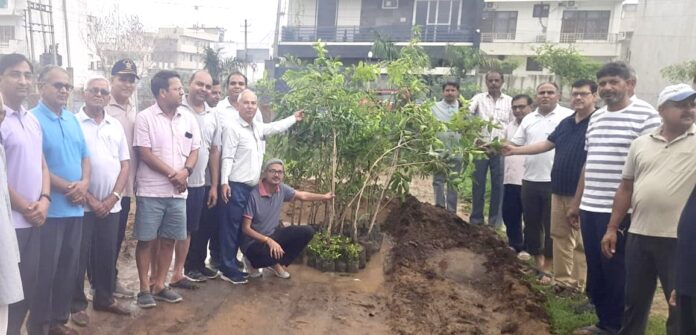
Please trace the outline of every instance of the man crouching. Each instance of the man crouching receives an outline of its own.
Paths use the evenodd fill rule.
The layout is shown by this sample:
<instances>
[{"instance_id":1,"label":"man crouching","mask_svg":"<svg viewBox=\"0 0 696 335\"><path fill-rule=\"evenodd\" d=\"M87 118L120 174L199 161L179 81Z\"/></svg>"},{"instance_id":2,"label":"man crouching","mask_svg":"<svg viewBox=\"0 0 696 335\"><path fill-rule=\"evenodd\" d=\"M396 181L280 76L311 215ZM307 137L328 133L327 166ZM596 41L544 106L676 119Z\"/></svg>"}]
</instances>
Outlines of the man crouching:
<instances>
[{"instance_id":1,"label":"man crouching","mask_svg":"<svg viewBox=\"0 0 696 335\"><path fill-rule=\"evenodd\" d=\"M283 203L297 199L305 201L324 201L334 199L333 193L320 194L298 191L283 183L285 171L283 161L279 159L271 159L265 165L260 183L250 193L248 204L244 212L242 228L244 235L241 248L252 268L266 268L281 278L287 279L291 275L284 269L295 259L311 240L315 232L311 226L291 226L285 227L280 224L280 215ZM252 275L258 271L250 271Z\"/></svg>"}]
</instances>

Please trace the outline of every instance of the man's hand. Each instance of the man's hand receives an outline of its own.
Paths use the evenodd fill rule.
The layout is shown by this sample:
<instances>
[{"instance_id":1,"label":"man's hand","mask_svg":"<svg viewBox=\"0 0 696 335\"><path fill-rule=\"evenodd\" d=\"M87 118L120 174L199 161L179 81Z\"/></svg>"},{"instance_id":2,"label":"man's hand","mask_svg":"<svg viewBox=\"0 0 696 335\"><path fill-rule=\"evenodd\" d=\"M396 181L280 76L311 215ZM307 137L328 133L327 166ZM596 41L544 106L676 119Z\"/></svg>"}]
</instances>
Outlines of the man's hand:
<instances>
[{"instance_id":1,"label":"man's hand","mask_svg":"<svg viewBox=\"0 0 696 335\"><path fill-rule=\"evenodd\" d=\"M299 110L294 113L294 116L297 122L299 122L303 121L304 117L304 110Z\"/></svg>"},{"instance_id":2,"label":"man's hand","mask_svg":"<svg viewBox=\"0 0 696 335\"><path fill-rule=\"evenodd\" d=\"M104 207L103 203L92 196L87 196L86 198L86 202L88 206L92 209L92 211L95 215L99 216L99 213L101 213L104 211L103 207Z\"/></svg>"},{"instance_id":3,"label":"man's hand","mask_svg":"<svg viewBox=\"0 0 696 335\"><path fill-rule=\"evenodd\" d=\"M506 144L502 146L501 150L501 154L504 156L508 156L515 155L515 146L510 144Z\"/></svg>"},{"instance_id":4,"label":"man's hand","mask_svg":"<svg viewBox=\"0 0 696 335\"><path fill-rule=\"evenodd\" d=\"M275 241L269 237L266 241L266 243L269 247L271 256L275 259L279 259L284 255L284 251L280 245Z\"/></svg>"},{"instance_id":5,"label":"man's hand","mask_svg":"<svg viewBox=\"0 0 696 335\"><path fill-rule=\"evenodd\" d=\"M111 210L118 201L118 199L115 195L111 194L101 201L101 207L99 210L95 210L95 212L96 216L100 218L104 218L109 215L109 214Z\"/></svg>"},{"instance_id":6,"label":"man's hand","mask_svg":"<svg viewBox=\"0 0 696 335\"><path fill-rule=\"evenodd\" d=\"M70 183L68 186L68 190L65 194L71 201L74 204L83 204L85 201L85 196L87 192L88 186L88 182L84 180L79 180L81 181Z\"/></svg>"},{"instance_id":7,"label":"man's hand","mask_svg":"<svg viewBox=\"0 0 696 335\"><path fill-rule=\"evenodd\" d=\"M672 290L669 301L668 301L670 306L675 307L677 306L677 297L676 290Z\"/></svg>"},{"instance_id":8,"label":"man's hand","mask_svg":"<svg viewBox=\"0 0 696 335\"><path fill-rule=\"evenodd\" d=\"M224 184L221 188L221 195L222 199L225 204L228 203L231 197L231 190L229 185L228 184Z\"/></svg>"},{"instance_id":9,"label":"man's hand","mask_svg":"<svg viewBox=\"0 0 696 335\"><path fill-rule=\"evenodd\" d=\"M215 206L218 200L218 196L217 187L214 185L212 185L209 191L207 202L207 208L211 208Z\"/></svg>"},{"instance_id":10,"label":"man's hand","mask_svg":"<svg viewBox=\"0 0 696 335\"><path fill-rule=\"evenodd\" d=\"M616 251L617 237L617 232L615 228L609 227L601 241L601 247L603 255L608 259L611 259L614 255Z\"/></svg>"},{"instance_id":11,"label":"man's hand","mask_svg":"<svg viewBox=\"0 0 696 335\"><path fill-rule=\"evenodd\" d=\"M329 192L323 195L325 201L326 200L331 200L335 198L335 194L331 192Z\"/></svg>"},{"instance_id":12,"label":"man's hand","mask_svg":"<svg viewBox=\"0 0 696 335\"><path fill-rule=\"evenodd\" d=\"M188 174L188 170L184 168L176 172L173 172L168 175L168 177L171 183L178 188L182 185L186 185L187 183Z\"/></svg>"},{"instance_id":13,"label":"man's hand","mask_svg":"<svg viewBox=\"0 0 696 335\"><path fill-rule=\"evenodd\" d=\"M579 218L579 206L573 204L572 203L566 213L566 217L570 226L576 229L579 229L580 225Z\"/></svg>"},{"instance_id":14,"label":"man's hand","mask_svg":"<svg viewBox=\"0 0 696 335\"><path fill-rule=\"evenodd\" d=\"M34 202L28 205L23 214L24 217L34 226L38 227L44 224L46 220L49 203L47 199L42 197L39 201Z\"/></svg>"}]
</instances>

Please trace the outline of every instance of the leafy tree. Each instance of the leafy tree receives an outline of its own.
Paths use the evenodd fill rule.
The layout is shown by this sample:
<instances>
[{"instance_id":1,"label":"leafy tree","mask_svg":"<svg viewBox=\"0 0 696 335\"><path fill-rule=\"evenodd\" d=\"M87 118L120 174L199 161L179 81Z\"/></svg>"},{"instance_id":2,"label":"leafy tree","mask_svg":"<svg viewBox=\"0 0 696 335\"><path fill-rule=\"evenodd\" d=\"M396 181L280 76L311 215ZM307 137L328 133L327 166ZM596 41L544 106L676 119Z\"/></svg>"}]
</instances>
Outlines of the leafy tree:
<instances>
[{"instance_id":1,"label":"leafy tree","mask_svg":"<svg viewBox=\"0 0 696 335\"><path fill-rule=\"evenodd\" d=\"M373 55L372 57L377 59L386 60L392 60L396 59L399 55L399 48L395 45L393 41L387 40L383 38L380 34L375 32L375 40L372 46L371 51Z\"/></svg>"},{"instance_id":2,"label":"leafy tree","mask_svg":"<svg viewBox=\"0 0 696 335\"><path fill-rule=\"evenodd\" d=\"M212 47L206 46L204 49L204 53L202 57L204 63L204 67L210 74L213 78L220 79L222 72L222 61L220 57L220 53L221 49L213 49Z\"/></svg>"},{"instance_id":3,"label":"leafy tree","mask_svg":"<svg viewBox=\"0 0 696 335\"><path fill-rule=\"evenodd\" d=\"M668 80L674 83L685 82L692 81L696 83L696 60L690 60L681 63L675 64L662 68L660 72L663 77Z\"/></svg>"},{"instance_id":4,"label":"leafy tree","mask_svg":"<svg viewBox=\"0 0 696 335\"><path fill-rule=\"evenodd\" d=\"M591 79L595 77L597 71L599 70L600 64L594 62L583 56L572 46L567 48L559 47L555 45L547 43L540 47L534 49L537 55L536 61L559 77L561 86L568 85L577 80L582 79Z\"/></svg>"}]
</instances>

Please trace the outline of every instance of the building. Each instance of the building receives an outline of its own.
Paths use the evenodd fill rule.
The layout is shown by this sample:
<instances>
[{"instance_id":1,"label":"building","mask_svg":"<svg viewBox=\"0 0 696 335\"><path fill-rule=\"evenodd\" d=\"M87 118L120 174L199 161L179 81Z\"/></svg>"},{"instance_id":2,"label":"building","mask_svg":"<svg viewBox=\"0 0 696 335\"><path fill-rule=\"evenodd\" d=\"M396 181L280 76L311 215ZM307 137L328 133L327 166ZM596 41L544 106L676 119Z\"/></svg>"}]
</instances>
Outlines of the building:
<instances>
[{"instance_id":1,"label":"building","mask_svg":"<svg viewBox=\"0 0 696 335\"><path fill-rule=\"evenodd\" d=\"M172 28L159 28L153 42L152 61L152 66L157 69L164 69L178 71L183 73L195 71L204 68L204 49L212 45L221 41L224 30L217 28L190 28L174 27Z\"/></svg>"},{"instance_id":2,"label":"building","mask_svg":"<svg viewBox=\"0 0 696 335\"><path fill-rule=\"evenodd\" d=\"M0 2L0 54L4 55L17 52L28 54L26 39L25 20L25 13L27 6L27 2L19 0L5 0Z\"/></svg>"}]
</instances>

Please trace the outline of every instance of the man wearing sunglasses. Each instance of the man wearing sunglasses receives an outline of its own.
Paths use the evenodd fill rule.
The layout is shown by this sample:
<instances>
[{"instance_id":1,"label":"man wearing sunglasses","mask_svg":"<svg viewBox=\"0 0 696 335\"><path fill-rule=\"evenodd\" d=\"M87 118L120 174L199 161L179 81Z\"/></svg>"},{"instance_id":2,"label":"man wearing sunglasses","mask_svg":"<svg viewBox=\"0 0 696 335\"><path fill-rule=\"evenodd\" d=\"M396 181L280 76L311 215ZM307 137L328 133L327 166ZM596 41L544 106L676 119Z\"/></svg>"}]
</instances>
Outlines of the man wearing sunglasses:
<instances>
[{"instance_id":1,"label":"man wearing sunglasses","mask_svg":"<svg viewBox=\"0 0 696 335\"><path fill-rule=\"evenodd\" d=\"M132 102L131 97L135 91L137 81L139 78L137 74L137 68L134 62L129 59L121 59L114 64L111 71L111 94L110 99L107 105L104 109L107 114L115 119L120 123L124 130L129 151L130 161L129 173L125 188L121 197L121 208L117 241L118 249L113 263L116 264L125 235L126 227L131 205L131 200L134 195L134 183L138 162L138 158L134 151L132 144L133 143L134 125L136 113L136 109ZM116 276L114 296L121 298L131 298L136 294L122 285L118 279L118 269L116 269Z\"/></svg>"},{"instance_id":2,"label":"man wearing sunglasses","mask_svg":"<svg viewBox=\"0 0 696 335\"><path fill-rule=\"evenodd\" d=\"M65 109L72 87L68 73L60 67L48 66L41 70L38 79L41 99L36 107L31 111L38 120L43 134L43 151L50 175L51 191L47 197L50 202L47 221L41 229L41 254L37 290L30 308L32 316L27 327L29 334L39 334L48 331L53 334L75 334L76 331L65 326L70 315L71 303L77 279L79 260L79 246L81 241L85 201L90 181L90 165L89 152L79 123L74 114Z\"/></svg>"}]
</instances>

